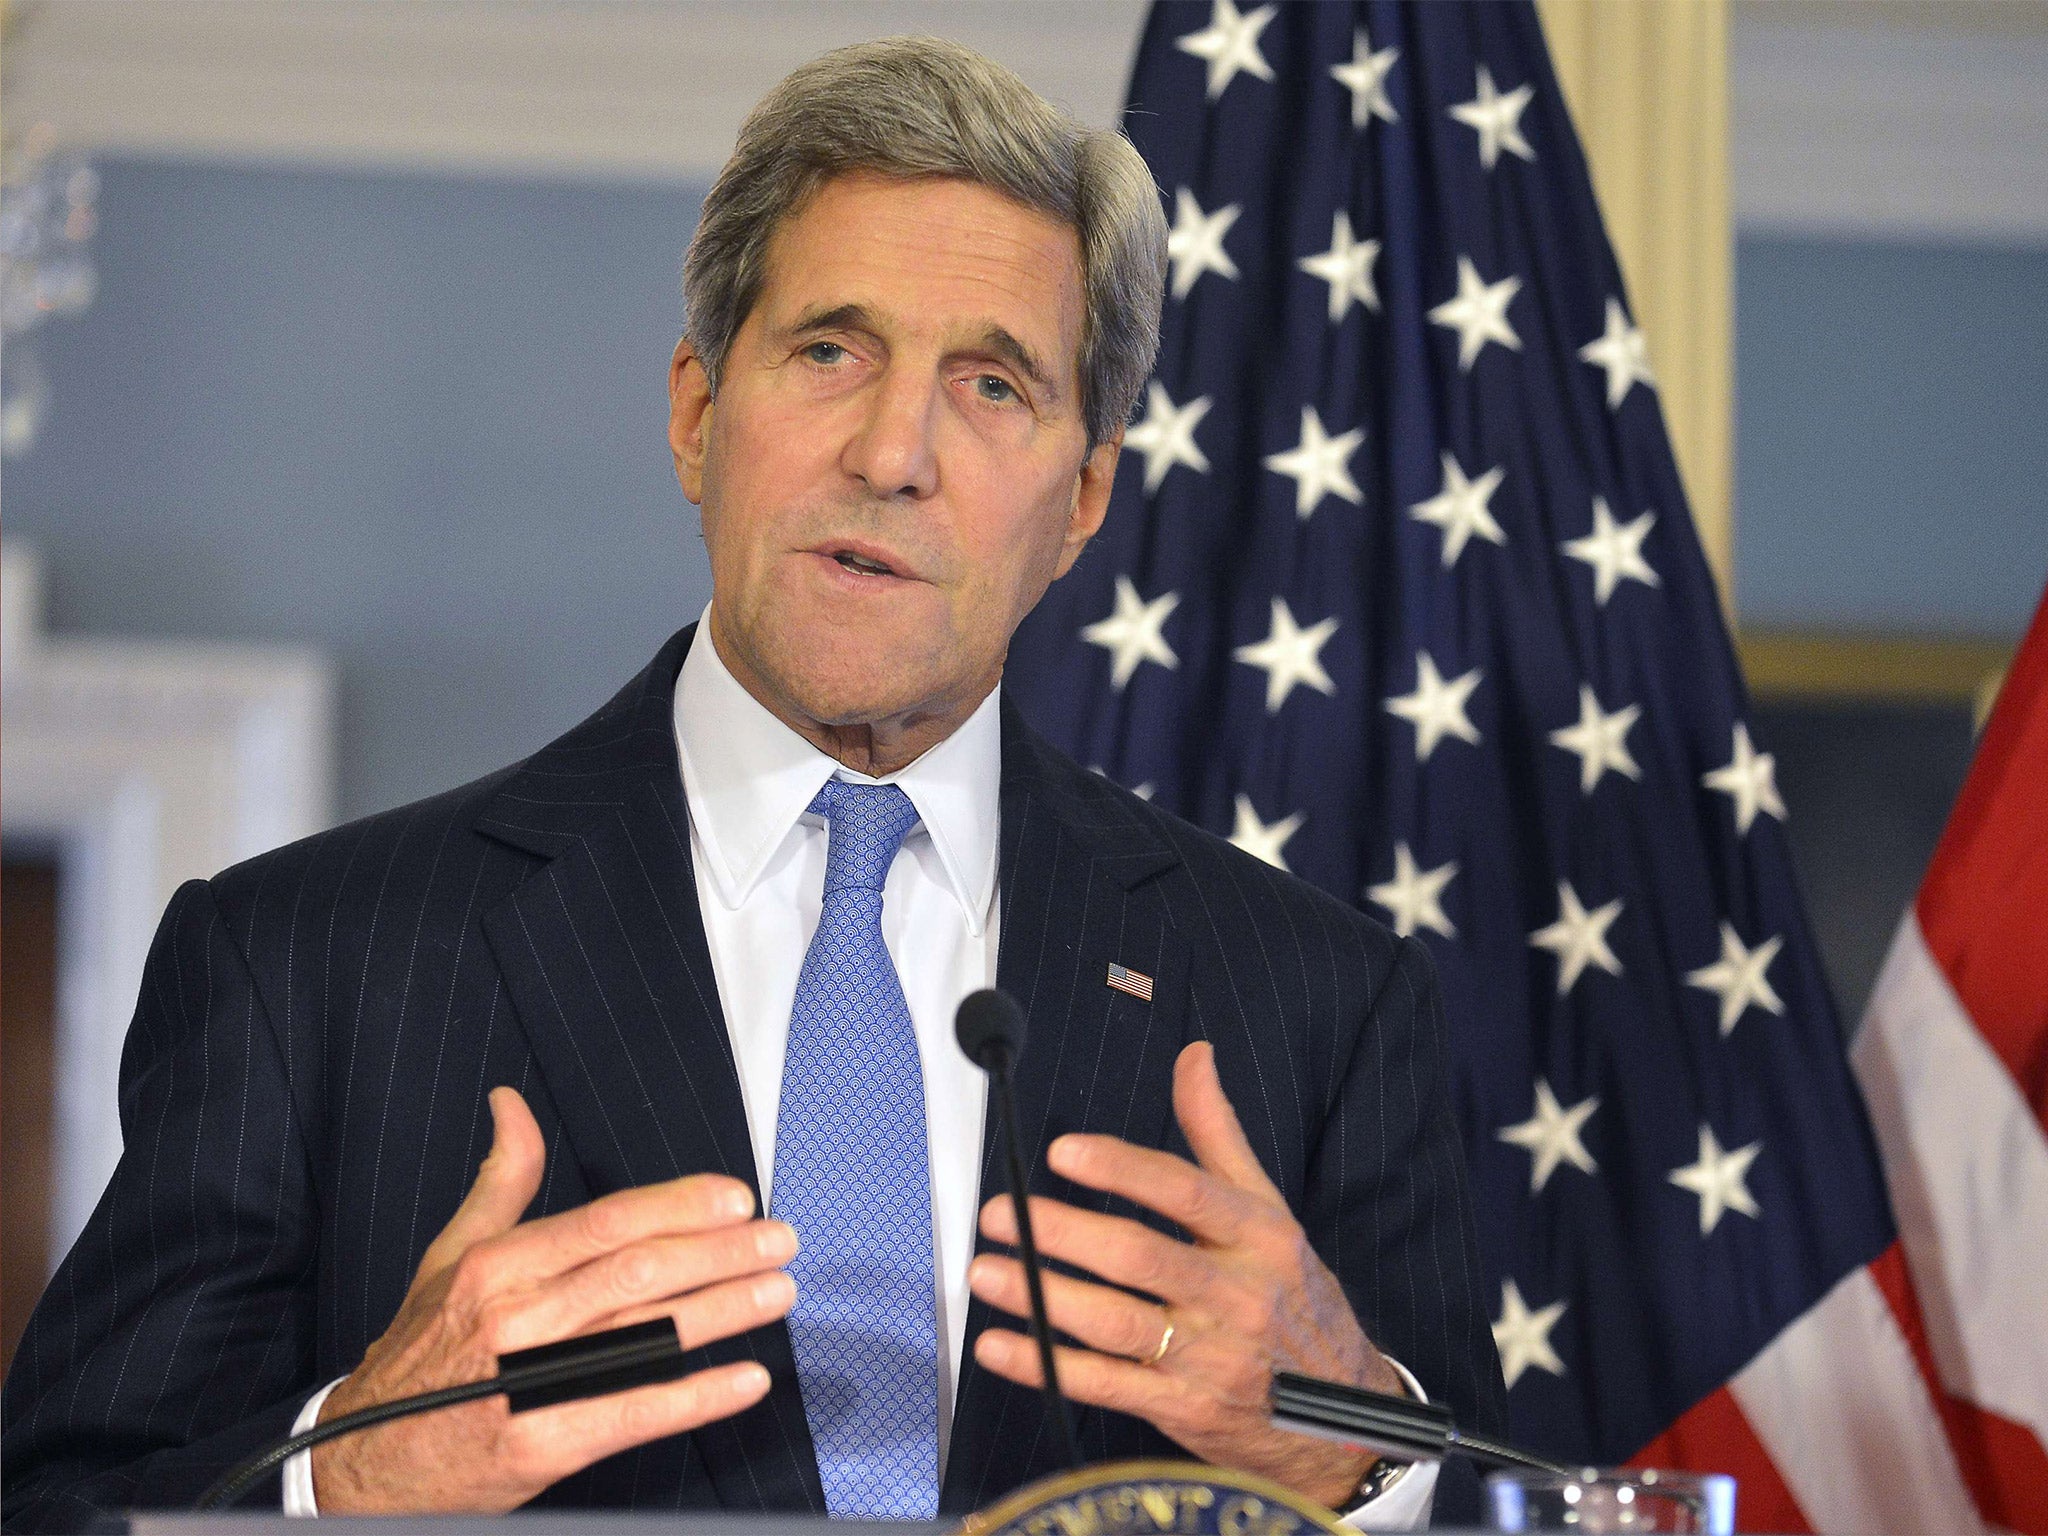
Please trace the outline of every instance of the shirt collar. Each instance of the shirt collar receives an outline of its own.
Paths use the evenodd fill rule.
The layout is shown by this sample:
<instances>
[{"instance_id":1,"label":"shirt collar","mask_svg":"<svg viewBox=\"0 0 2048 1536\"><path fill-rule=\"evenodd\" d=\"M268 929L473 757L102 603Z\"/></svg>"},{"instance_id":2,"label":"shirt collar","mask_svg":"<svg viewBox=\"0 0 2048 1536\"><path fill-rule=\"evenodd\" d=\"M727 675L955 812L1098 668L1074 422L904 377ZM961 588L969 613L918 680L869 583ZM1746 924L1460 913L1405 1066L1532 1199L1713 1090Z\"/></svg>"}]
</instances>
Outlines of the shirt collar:
<instances>
[{"instance_id":1,"label":"shirt collar","mask_svg":"<svg viewBox=\"0 0 2048 1536\"><path fill-rule=\"evenodd\" d=\"M834 774L854 782L896 784L912 800L971 933L979 936L988 917L994 885L1000 804L1000 716L995 689L956 731L901 770L877 780L843 767L781 722L731 675L711 639L708 605L678 675L673 704L674 727L688 806L720 900L730 910L742 904L826 780Z\"/></svg>"}]
</instances>

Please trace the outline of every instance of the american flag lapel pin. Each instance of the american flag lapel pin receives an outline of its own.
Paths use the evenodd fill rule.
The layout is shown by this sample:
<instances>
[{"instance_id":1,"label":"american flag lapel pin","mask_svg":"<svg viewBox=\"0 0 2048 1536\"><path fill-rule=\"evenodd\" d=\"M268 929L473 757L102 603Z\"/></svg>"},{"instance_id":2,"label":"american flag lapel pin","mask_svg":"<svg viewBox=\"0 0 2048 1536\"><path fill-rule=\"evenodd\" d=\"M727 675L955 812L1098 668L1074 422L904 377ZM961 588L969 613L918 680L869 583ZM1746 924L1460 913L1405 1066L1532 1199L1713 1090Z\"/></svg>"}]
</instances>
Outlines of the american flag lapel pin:
<instances>
[{"instance_id":1,"label":"american flag lapel pin","mask_svg":"<svg viewBox=\"0 0 2048 1536\"><path fill-rule=\"evenodd\" d=\"M1119 964L1109 963L1106 983L1110 988L1123 992L1145 1002L1152 1002L1154 982L1151 976L1127 968Z\"/></svg>"}]
</instances>

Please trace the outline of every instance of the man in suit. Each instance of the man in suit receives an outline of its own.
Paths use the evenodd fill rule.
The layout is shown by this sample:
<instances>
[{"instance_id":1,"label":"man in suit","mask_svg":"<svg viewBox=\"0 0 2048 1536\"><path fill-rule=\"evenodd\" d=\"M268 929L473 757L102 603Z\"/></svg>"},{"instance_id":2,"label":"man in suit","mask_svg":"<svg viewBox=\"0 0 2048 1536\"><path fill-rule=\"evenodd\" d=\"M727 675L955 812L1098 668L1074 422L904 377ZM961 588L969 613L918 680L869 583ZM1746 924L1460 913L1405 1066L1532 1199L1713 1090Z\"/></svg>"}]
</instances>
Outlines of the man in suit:
<instances>
[{"instance_id":1,"label":"man in suit","mask_svg":"<svg viewBox=\"0 0 2048 1536\"><path fill-rule=\"evenodd\" d=\"M526 1502L909 1516L966 1511L1060 1464L1038 1392L1009 1207L994 1191L983 1085L950 1044L952 1005L992 981L1022 1000L1032 1024L1016 1082L1053 1317L1090 1457L1184 1452L1268 1475L1373 1525L1426 1519L1436 1469L1395 1477L1365 1452L1273 1430L1264 1417L1272 1370L1287 1367L1448 1401L1469 1424L1496 1427L1502 1400L1446 1085L1442 1012L1422 948L1073 765L1029 732L998 687L1011 632L1102 523L1125 422L1152 364L1166 253L1157 191L1127 142L1085 130L967 50L922 39L844 49L796 72L756 109L707 203L686 267L689 326L671 369L671 443L683 491L701 507L714 599L608 706L537 755L474 784L269 854L177 893L154 946L123 1065L124 1156L105 1198L37 1311L5 1389L8 1524L76 1526L111 1508L187 1503L226 1466L314 1419L491 1373L501 1352L657 1315L674 1317L694 1366L682 1380L513 1417L501 1397L380 1427L297 1458L271 1496L298 1513L507 1509Z\"/></svg>"}]
</instances>

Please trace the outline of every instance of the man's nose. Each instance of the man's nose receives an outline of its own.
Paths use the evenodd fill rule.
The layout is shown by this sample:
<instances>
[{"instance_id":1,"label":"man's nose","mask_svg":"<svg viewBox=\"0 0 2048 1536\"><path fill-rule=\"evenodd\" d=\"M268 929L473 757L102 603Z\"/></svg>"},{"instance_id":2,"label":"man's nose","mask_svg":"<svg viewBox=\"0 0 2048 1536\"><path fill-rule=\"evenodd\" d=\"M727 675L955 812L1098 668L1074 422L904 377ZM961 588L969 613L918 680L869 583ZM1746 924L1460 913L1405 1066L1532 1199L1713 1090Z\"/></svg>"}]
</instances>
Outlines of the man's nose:
<instances>
[{"instance_id":1,"label":"man's nose","mask_svg":"<svg viewBox=\"0 0 2048 1536\"><path fill-rule=\"evenodd\" d=\"M934 439L943 402L940 381L905 370L889 370L870 394L867 414L845 447L842 462L846 472L864 481L871 494L879 498L908 497L918 500L931 494L937 487L938 467Z\"/></svg>"}]
</instances>

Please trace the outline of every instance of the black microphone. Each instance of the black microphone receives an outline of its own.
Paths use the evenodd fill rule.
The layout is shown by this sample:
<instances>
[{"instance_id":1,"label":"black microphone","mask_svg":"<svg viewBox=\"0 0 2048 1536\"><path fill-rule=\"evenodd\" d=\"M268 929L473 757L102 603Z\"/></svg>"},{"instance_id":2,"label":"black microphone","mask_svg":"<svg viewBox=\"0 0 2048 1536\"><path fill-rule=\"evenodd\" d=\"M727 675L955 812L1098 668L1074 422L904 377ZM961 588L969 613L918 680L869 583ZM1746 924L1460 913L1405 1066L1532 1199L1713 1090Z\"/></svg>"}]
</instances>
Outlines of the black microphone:
<instances>
[{"instance_id":1,"label":"black microphone","mask_svg":"<svg viewBox=\"0 0 2048 1536\"><path fill-rule=\"evenodd\" d=\"M1459 1454L1484 1465L1570 1477L1576 1470L1491 1438L1460 1430L1449 1408L1288 1372L1275 1372L1269 1416L1276 1427L1367 1448L1393 1461L1411 1462Z\"/></svg>"},{"instance_id":2,"label":"black microphone","mask_svg":"<svg viewBox=\"0 0 2048 1536\"><path fill-rule=\"evenodd\" d=\"M235 1466L204 1492L193 1508L206 1511L233 1506L266 1474L297 1453L363 1428L502 1393L508 1395L510 1411L516 1413L679 1378L687 1373L685 1358L674 1319L665 1317L501 1355L496 1376L374 1405L313 1426Z\"/></svg>"},{"instance_id":3,"label":"black microphone","mask_svg":"<svg viewBox=\"0 0 2048 1536\"><path fill-rule=\"evenodd\" d=\"M1038 1346L1046 1405L1056 1424L1070 1467L1083 1466L1070 1408L1058 1384L1051 1331L1044 1302L1042 1272L1033 1234L1027 1200L1028 1180L1013 1098L1010 1071L1023 1049L1028 1024L1022 1008L1011 996L997 989L982 989L963 999L956 1013L956 1037L963 1053L993 1079L1005 1142L1009 1180L1030 1304L1032 1328Z\"/></svg>"}]
</instances>

